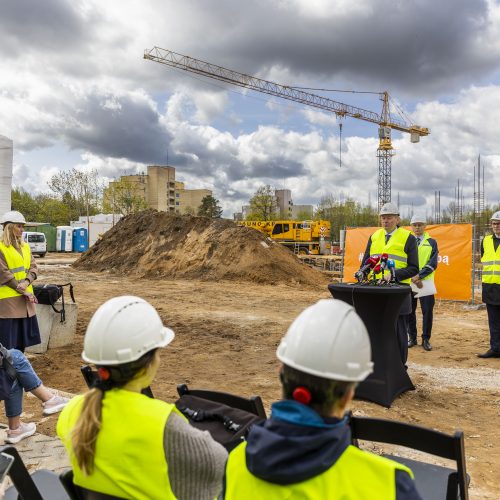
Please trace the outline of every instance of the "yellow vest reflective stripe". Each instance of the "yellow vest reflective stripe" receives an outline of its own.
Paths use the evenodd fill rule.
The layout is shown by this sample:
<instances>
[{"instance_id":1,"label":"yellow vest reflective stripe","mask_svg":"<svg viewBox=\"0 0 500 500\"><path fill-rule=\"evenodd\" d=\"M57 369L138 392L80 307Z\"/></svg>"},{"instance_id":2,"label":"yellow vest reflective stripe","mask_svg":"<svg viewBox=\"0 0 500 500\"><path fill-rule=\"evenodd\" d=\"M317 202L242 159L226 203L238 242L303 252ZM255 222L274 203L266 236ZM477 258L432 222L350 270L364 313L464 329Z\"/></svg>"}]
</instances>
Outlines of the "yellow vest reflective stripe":
<instances>
[{"instance_id":1,"label":"yellow vest reflective stripe","mask_svg":"<svg viewBox=\"0 0 500 500\"><path fill-rule=\"evenodd\" d=\"M226 467L225 489L225 498L230 500L237 499L251 500L256 499L277 500L298 498L316 500L366 499L375 500L391 500L396 498L395 475L396 470L406 471L413 479L412 471L406 467L386 458L363 451L353 446L348 446L337 462L324 472L310 479L297 483L286 485L281 485L265 481L250 473L246 465L246 441L233 450L229 455Z\"/></svg>"},{"instance_id":2,"label":"yellow vest reflective stripe","mask_svg":"<svg viewBox=\"0 0 500 500\"><path fill-rule=\"evenodd\" d=\"M384 253L388 254L388 258L395 260L395 267L399 269L407 267L407 255L404 250L405 245L410 234L410 231L402 228L397 228L392 234L386 245L385 239L386 231L382 229L377 230L371 237L370 256L378 255L379 256ZM402 283L410 283L410 279L399 281ZM378 278L382 277L380 273L377 277Z\"/></svg>"},{"instance_id":3,"label":"yellow vest reflective stripe","mask_svg":"<svg viewBox=\"0 0 500 500\"><path fill-rule=\"evenodd\" d=\"M106 392L102 406L102 426L97 438L93 473L86 476L78 466L71 449L71 433L81 412L83 395L74 397L60 415L57 425L57 433L68 450L74 474L74 482L82 487L122 498L142 500L175 498L168 479L168 468L163 447L165 424L172 410L178 413L174 406L163 401L149 398L141 394L121 389L114 389Z\"/></svg>"},{"instance_id":4,"label":"yellow vest reflective stripe","mask_svg":"<svg viewBox=\"0 0 500 500\"><path fill-rule=\"evenodd\" d=\"M488 284L500 284L500 244L496 251L494 250L493 235L487 235L483 241L483 246L484 252L481 260L483 268L482 271L482 282Z\"/></svg>"},{"instance_id":5,"label":"yellow vest reflective stripe","mask_svg":"<svg viewBox=\"0 0 500 500\"><path fill-rule=\"evenodd\" d=\"M427 232L425 232L422 241L418 247L419 263L419 271L429 262L430 257L432 253L432 247L428 240L430 236ZM422 280L427 280L434 279L435 272L431 273Z\"/></svg>"},{"instance_id":6,"label":"yellow vest reflective stripe","mask_svg":"<svg viewBox=\"0 0 500 500\"><path fill-rule=\"evenodd\" d=\"M9 270L17 281L21 281L26 278L31 264L31 252L28 244L24 243L21 247L22 255L11 245L7 247L4 243L0 242L0 250L3 254L5 258L7 266ZM4 299L22 295L7 285L4 285L0 287L0 299ZM33 288L30 284L26 289L28 292L33 293Z\"/></svg>"}]
</instances>

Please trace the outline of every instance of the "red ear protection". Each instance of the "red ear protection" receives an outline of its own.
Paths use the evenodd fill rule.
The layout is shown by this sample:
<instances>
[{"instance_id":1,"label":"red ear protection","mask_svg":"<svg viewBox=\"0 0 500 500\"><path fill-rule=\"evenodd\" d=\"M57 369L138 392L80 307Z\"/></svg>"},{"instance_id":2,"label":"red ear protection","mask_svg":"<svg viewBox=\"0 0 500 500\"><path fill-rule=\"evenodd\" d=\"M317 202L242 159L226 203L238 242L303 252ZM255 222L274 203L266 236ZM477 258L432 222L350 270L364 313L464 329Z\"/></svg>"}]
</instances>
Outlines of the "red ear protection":
<instances>
[{"instance_id":1,"label":"red ear protection","mask_svg":"<svg viewBox=\"0 0 500 500\"><path fill-rule=\"evenodd\" d=\"M104 367L99 367L97 371L98 371L99 378L103 381L105 381L109 380L110 376L110 373L108 369Z\"/></svg>"},{"instance_id":2,"label":"red ear protection","mask_svg":"<svg viewBox=\"0 0 500 500\"><path fill-rule=\"evenodd\" d=\"M295 388L292 395L293 395L293 399L305 405L309 404L312 398L310 391L307 388L300 386L296 388Z\"/></svg>"}]
</instances>

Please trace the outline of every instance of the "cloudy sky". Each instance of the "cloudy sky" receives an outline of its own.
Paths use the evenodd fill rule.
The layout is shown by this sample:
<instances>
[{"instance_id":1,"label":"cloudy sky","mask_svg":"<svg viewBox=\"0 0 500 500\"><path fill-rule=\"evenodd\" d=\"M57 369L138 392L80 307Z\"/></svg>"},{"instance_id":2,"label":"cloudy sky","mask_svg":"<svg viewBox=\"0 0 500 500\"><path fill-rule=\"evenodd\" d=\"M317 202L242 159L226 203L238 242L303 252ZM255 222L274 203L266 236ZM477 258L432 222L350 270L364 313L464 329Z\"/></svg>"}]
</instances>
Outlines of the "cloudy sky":
<instances>
[{"instance_id":1,"label":"cloudy sky","mask_svg":"<svg viewBox=\"0 0 500 500\"><path fill-rule=\"evenodd\" d=\"M500 176L494 174L500 163L499 124L500 96L500 6L495 0L302 0L141 0L1 0L0 31L0 134L14 140L14 184L32 192L48 191L46 181L61 168L97 168L106 179L143 171L148 164L171 164L189 188L211 188L230 218L262 184L291 189L295 204L317 204L322 195L350 196L364 203L377 201L377 125L354 119L343 119L341 145L336 115L230 86L143 59L144 50L158 46L281 84L310 88L377 92L388 90L397 106L415 123L430 128L431 135L412 145L407 134L393 133L392 196L399 197L402 209L433 213L434 193L440 190L442 208L452 200L459 180L466 204L472 204L474 166L480 153L486 174L486 202L497 203L500 199ZM381 103L377 94L326 92L314 89L310 92L380 113ZM342 166L338 159L342 147Z\"/></svg>"}]
</instances>

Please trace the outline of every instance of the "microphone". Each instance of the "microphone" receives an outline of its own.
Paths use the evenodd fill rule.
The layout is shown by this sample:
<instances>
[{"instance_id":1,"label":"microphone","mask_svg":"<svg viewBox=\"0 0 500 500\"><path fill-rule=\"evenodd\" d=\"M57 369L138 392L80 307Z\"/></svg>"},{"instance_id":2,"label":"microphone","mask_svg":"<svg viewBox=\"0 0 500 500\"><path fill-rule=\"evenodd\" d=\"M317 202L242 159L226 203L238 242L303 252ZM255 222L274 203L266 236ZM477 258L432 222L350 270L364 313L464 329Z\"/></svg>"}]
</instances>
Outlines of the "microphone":
<instances>
[{"instance_id":1,"label":"microphone","mask_svg":"<svg viewBox=\"0 0 500 500\"><path fill-rule=\"evenodd\" d=\"M359 282L363 281L367 277L370 272L377 264L378 260L378 256L372 256L367 259L365 264L354 274L354 276L357 280Z\"/></svg>"},{"instance_id":2,"label":"microphone","mask_svg":"<svg viewBox=\"0 0 500 500\"><path fill-rule=\"evenodd\" d=\"M391 282L395 282L396 281L395 272L395 261L392 259L388 259L387 262L387 266L391 274Z\"/></svg>"}]
</instances>

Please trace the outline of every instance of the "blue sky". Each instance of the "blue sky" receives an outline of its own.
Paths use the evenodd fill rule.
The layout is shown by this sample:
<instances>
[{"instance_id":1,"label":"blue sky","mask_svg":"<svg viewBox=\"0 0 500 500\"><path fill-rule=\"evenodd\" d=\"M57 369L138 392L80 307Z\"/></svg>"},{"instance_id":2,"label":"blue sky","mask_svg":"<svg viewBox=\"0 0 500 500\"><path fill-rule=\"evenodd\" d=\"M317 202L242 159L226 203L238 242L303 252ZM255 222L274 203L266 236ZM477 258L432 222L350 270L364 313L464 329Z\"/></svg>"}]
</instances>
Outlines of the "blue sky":
<instances>
[{"instance_id":1,"label":"blue sky","mask_svg":"<svg viewBox=\"0 0 500 500\"><path fill-rule=\"evenodd\" d=\"M282 84L316 88L374 91L387 90L415 123L431 128L431 135L412 145L407 134L395 134L392 185L393 200L399 195L404 210L432 213L435 191L440 190L442 208L453 199L458 178L464 187L465 203L473 203L473 166L481 153L487 176L486 201L500 201L500 181L494 172L500 163L497 126L500 101L500 6L494 0L380 0L376 3L369 0L250 0L243 3L232 0L145 0L139 3L132 0L74 0L4 0L0 20L0 54L2 69L0 84L0 133L15 141L14 184L32 192L48 191L47 180L59 170L69 168L96 169L107 179L144 170L147 164L166 163L166 157L189 188L211 188L229 218L263 185L292 188L294 202L317 204L323 195L350 196L363 203L376 201L377 167L377 126L354 119L343 119L342 165L339 169L339 123L334 115L198 77L143 59L143 50L158 46ZM329 98L379 112L381 107L376 95L328 93Z\"/></svg>"}]
</instances>

